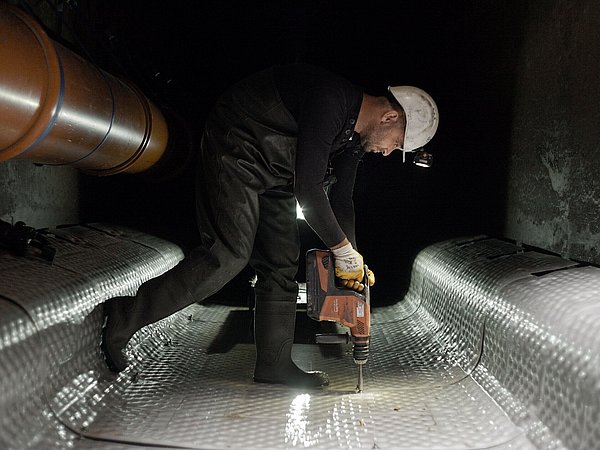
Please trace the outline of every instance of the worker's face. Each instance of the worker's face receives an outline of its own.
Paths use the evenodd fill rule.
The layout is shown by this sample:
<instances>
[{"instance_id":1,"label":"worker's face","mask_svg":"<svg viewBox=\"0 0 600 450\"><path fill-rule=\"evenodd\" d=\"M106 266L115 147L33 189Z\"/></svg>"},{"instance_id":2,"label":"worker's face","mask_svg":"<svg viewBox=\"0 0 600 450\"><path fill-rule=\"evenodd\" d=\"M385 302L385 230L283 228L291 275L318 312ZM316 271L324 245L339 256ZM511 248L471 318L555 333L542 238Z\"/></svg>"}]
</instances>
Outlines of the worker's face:
<instances>
[{"instance_id":1,"label":"worker's face","mask_svg":"<svg viewBox=\"0 0 600 450\"><path fill-rule=\"evenodd\" d=\"M380 153L384 156L388 156L395 150L402 147L404 140L404 120L402 115L392 118L384 117L379 122L366 127L361 134L361 141L363 142L364 150L371 153Z\"/></svg>"}]
</instances>

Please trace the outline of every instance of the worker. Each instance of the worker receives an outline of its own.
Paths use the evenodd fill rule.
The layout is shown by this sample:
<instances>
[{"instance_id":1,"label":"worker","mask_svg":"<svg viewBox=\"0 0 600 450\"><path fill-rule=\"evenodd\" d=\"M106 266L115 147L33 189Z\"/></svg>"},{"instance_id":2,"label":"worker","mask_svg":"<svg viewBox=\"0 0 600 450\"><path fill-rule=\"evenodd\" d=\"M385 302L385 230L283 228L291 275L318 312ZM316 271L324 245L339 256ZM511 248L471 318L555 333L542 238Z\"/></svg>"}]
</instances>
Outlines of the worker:
<instances>
[{"instance_id":1,"label":"worker","mask_svg":"<svg viewBox=\"0 0 600 450\"><path fill-rule=\"evenodd\" d=\"M297 63L269 68L238 82L219 98L206 121L201 142L196 184L196 206L201 245L191 250L179 264L165 273L142 284L134 297L117 297L106 302L102 346L107 364L113 371L121 371L128 365L123 349L136 331L216 293L249 264L256 273L254 325L256 352L254 381L305 387L317 387L329 384L324 372L306 372L297 367L291 358L296 312L297 290L296 276L300 245L296 219L296 199L301 207L306 221L334 255L336 276L348 287L359 289L364 278L364 261L357 249L352 195L358 163L365 152L390 155L396 148L409 153L423 147L434 135L438 122L437 107L429 95L418 88L407 86L391 87L385 95L373 96L347 80L319 67ZM332 174L337 180L326 193L324 187ZM374 275L369 273L369 284L374 283Z\"/></svg>"}]
</instances>

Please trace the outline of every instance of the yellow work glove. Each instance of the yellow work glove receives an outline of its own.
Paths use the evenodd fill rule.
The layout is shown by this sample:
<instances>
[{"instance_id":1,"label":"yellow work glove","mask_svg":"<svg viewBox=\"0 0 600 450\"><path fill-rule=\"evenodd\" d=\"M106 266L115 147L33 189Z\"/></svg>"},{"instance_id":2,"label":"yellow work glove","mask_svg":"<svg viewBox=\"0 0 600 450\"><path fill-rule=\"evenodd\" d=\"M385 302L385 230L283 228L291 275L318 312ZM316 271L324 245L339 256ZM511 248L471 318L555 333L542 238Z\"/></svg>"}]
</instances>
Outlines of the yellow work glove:
<instances>
[{"instance_id":1,"label":"yellow work glove","mask_svg":"<svg viewBox=\"0 0 600 450\"><path fill-rule=\"evenodd\" d=\"M350 289L354 290L358 292L363 292L365 287L363 283L355 280L339 280L341 286ZM373 272L369 269L367 273L367 278L369 287L374 285L375 281L375 277Z\"/></svg>"},{"instance_id":2,"label":"yellow work glove","mask_svg":"<svg viewBox=\"0 0 600 450\"><path fill-rule=\"evenodd\" d=\"M375 283L375 276L373 272L369 269L368 268L367 277L369 286L373 286Z\"/></svg>"},{"instance_id":3,"label":"yellow work glove","mask_svg":"<svg viewBox=\"0 0 600 450\"><path fill-rule=\"evenodd\" d=\"M349 243L339 248L332 249L335 265L335 274L340 286L360 292L364 292L364 264L362 256ZM373 286L375 282L375 277L372 271L368 270L367 275L367 279L369 286Z\"/></svg>"},{"instance_id":4,"label":"yellow work glove","mask_svg":"<svg viewBox=\"0 0 600 450\"><path fill-rule=\"evenodd\" d=\"M335 266L335 276L343 280L351 280L361 282L364 277L364 265L362 256L353 248L351 242L341 247L332 250L334 256Z\"/></svg>"}]
</instances>

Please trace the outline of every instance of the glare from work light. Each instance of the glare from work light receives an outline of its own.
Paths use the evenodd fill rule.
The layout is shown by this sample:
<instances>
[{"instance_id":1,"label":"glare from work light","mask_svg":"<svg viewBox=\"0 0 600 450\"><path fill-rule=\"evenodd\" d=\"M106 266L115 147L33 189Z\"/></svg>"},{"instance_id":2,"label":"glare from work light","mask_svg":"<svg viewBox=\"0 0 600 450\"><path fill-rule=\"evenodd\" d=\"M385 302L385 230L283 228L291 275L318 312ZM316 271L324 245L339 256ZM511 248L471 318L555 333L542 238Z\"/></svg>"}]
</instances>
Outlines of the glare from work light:
<instances>
[{"instance_id":1,"label":"glare from work light","mask_svg":"<svg viewBox=\"0 0 600 450\"><path fill-rule=\"evenodd\" d=\"M303 215L302 209L298 203L297 201L296 204L297 219L305 220L304 213Z\"/></svg>"},{"instance_id":2,"label":"glare from work light","mask_svg":"<svg viewBox=\"0 0 600 450\"><path fill-rule=\"evenodd\" d=\"M312 430L311 423L309 419L311 411L311 404L310 406L311 396L307 392L296 396L291 403L287 415L287 422L285 428L285 443L290 444L294 447L311 447L318 443L321 432Z\"/></svg>"},{"instance_id":3,"label":"glare from work light","mask_svg":"<svg viewBox=\"0 0 600 450\"><path fill-rule=\"evenodd\" d=\"M424 167L431 167L433 162L433 155L424 150L423 150L416 152L413 163L417 165L417 166Z\"/></svg>"}]
</instances>

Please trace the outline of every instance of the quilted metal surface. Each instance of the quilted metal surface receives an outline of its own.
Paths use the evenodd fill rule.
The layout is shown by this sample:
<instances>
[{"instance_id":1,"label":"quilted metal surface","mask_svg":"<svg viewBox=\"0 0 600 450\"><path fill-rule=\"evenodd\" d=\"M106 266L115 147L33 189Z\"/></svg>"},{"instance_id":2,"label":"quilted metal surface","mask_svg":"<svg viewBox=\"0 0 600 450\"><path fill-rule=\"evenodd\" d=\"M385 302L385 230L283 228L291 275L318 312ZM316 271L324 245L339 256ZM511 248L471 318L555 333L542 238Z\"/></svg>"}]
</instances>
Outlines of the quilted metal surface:
<instances>
[{"instance_id":1,"label":"quilted metal surface","mask_svg":"<svg viewBox=\"0 0 600 450\"><path fill-rule=\"evenodd\" d=\"M415 260L409 293L398 304L373 309L371 353L365 369L365 391L355 394L357 370L348 345L317 346L306 339L320 327L299 310L294 358L303 369L328 371L332 384L325 389L309 391L252 383L254 359L251 312L243 308L214 304L194 305L137 333L126 349L131 366L117 376L107 371L98 348L102 317L100 303L113 295L135 291L140 282L175 265L182 255L168 243L130 230L99 224L58 230L56 240L62 258L52 267L40 260L18 259L0 254L0 273L15 282L0 284L0 381L12 389L0 391L1 405L14 405L15 414L1 418L2 438L14 448L132 448L141 446L172 446L182 448L519 448L600 448L600 334L595 332L600 315L600 270L550 255L527 251L511 243L482 236L444 241L424 249Z\"/></svg>"},{"instance_id":2,"label":"quilted metal surface","mask_svg":"<svg viewBox=\"0 0 600 450\"><path fill-rule=\"evenodd\" d=\"M554 272L538 277L523 278L503 287L486 323L486 347L482 364L504 387L528 406L527 411L511 412L523 428L538 428L535 418L545 424L567 448L600 448L600 335L597 331L600 317L600 269L593 267L578 267L567 270ZM534 441L544 447L550 446L538 429ZM505 408L514 408L509 403Z\"/></svg>"},{"instance_id":3,"label":"quilted metal surface","mask_svg":"<svg viewBox=\"0 0 600 450\"><path fill-rule=\"evenodd\" d=\"M3 343L0 349L0 441L2 448L67 448L84 441L58 418L64 405L57 404L54 398L61 397L65 385L74 379L81 380L77 388L86 391L90 379L80 376L96 368L95 377L106 371L98 348L102 319L102 303L115 295L133 293L144 280L158 275L174 265L182 256L181 250L172 244L164 243L160 252L149 245L142 245L127 239L128 230L123 229L118 238L83 225L56 230L54 235L48 235L49 244L58 251L52 264L32 254L26 257L17 257L0 250L0 339ZM77 402L81 393L65 401Z\"/></svg>"},{"instance_id":4,"label":"quilted metal surface","mask_svg":"<svg viewBox=\"0 0 600 450\"><path fill-rule=\"evenodd\" d=\"M2 410L0 417L0 449L49 449L80 448L119 449L123 447L95 441L87 441L64 425L50 407L45 396L46 382L48 375L48 363L42 339L29 315L20 307L4 298L0 298L0 381L2 388L0 392L0 403Z\"/></svg>"},{"instance_id":5,"label":"quilted metal surface","mask_svg":"<svg viewBox=\"0 0 600 450\"><path fill-rule=\"evenodd\" d=\"M334 346L322 349L315 345L297 344L293 352L297 363L307 370L321 369L329 372L332 382L328 388L316 392L252 383L255 350L251 342L249 311L218 305L192 305L163 326L160 332L143 330L137 335L148 333L129 354L135 363L116 379L94 384L82 403L70 405L78 413L65 409L62 418L70 426L93 438L198 448L281 448L285 447L358 448L483 448L509 444L515 440L526 444L521 431L480 387L459 368L418 322L400 325L390 322L382 326L373 338L373 352L365 372L365 392L355 394L357 369L352 360L350 346ZM238 329L237 340L227 338L224 330ZM385 336L395 336L396 342L385 341ZM95 411L92 417L84 411Z\"/></svg>"},{"instance_id":6,"label":"quilted metal surface","mask_svg":"<svg viewBox=\"0 0 600 450\"><path fill-rule=\"evenodd\" d=\"M41 358L41 351L22 351L27 347L38 350L41 346L34 326L28 315L20 308L5 299L0 299L0 316L2 320L0 324L0 378L3 386L11 386L10 390L6 388L0 390L0 404L5 405L4 411L12 411L12 414L3 414L0 418L0 445L4 448L8 447L11 442L22 442L28 439L20 425L32 410L20 406L26 403L26 400L30 394L31 386L42 386L39 378ZM23 367L22 371L14 371L12 365ZM32 408L43 406L42 402L38 401ZM27 343L33 341L33 345Z\"/></svg>"}]
</instances>

